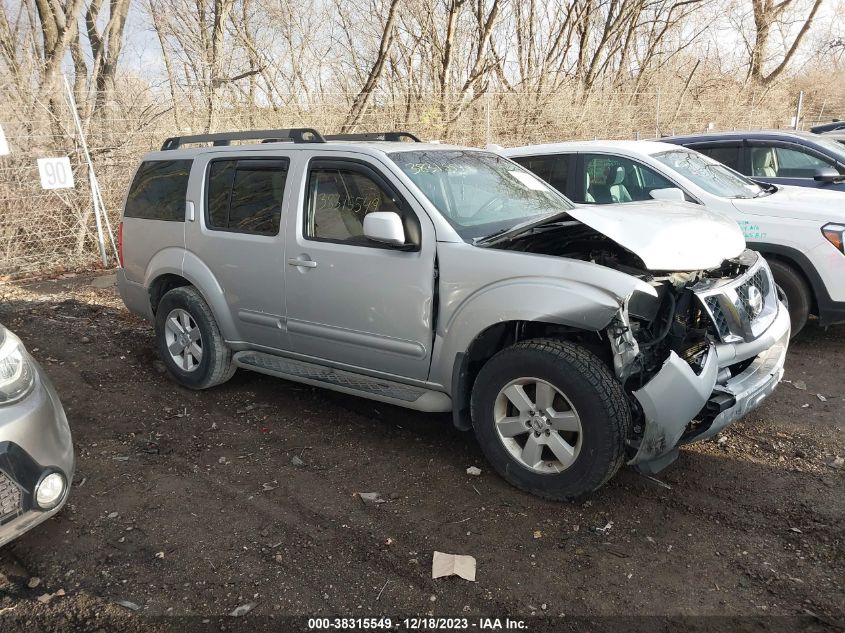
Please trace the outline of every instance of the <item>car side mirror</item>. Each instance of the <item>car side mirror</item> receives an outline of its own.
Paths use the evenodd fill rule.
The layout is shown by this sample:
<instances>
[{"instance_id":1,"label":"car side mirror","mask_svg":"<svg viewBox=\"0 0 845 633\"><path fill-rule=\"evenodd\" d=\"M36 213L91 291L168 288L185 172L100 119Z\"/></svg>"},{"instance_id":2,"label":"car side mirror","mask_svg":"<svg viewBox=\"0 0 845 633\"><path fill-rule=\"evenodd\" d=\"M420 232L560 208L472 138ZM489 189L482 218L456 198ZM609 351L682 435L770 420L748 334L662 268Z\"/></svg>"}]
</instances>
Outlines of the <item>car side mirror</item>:
<instances>
[{"instance_id":1,"label":"car side mirror","mask_svg":"<svg viewBox=\"0 0 845 633\"><path fill-rule=\"evenodd\" d=\"M686 201L686 197L683 191L678 188L665 188L661 189L655 189L650 192L651 197L656 200L662 200L676 202L682 202Z\"/></svg>"},{"instance_id":2,"label":"car side mirror","mask_svg":"<svg viewBox=\"0 0 845 633\"><path fill-rule=\"evenodd\" d=\"M405 234L402 220L399 214L392 212L372 212L365 215L363 226L363 232L365 237L374 241L395 246L401 246L405 245Z\"/></svg>"},{"instance_id":3,"label":"car side mirror","mask_svg":"<svg viewBox=\"0 0 845 633\"><path fill-rule=\"evenodd\" d=\"M814 179L815 181L823 183L833 183L845 180L845 175L840 174L836 169L828 167L830 168L823 168L819 169L815 172Z\"/></svg>"}]
</instances>

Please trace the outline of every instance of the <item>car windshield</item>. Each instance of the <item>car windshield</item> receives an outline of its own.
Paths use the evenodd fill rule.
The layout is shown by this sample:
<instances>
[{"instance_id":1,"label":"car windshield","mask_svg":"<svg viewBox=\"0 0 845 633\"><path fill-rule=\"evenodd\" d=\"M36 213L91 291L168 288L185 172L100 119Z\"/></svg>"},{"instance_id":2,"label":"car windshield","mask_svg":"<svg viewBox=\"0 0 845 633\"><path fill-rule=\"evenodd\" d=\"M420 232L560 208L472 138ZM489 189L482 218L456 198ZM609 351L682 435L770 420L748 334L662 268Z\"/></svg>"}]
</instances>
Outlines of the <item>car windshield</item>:
<instances>
[{"instance_id":1,"label":"car windshield","mask_svg":"<svg viewBox=\"0 0 845 633\"><path fill-rule=\"evenodd\" d=\"M462 150L433 149L390 153L390 157L414 183L455 229L463 239L469 241L509 230L519 224L568 211L573 205L562 195L528 171L506 158L485 152Z\"/></svg>"},{"instance_id":2,"label":"car windshield","mask_svg":"<svg viewBox=\"0 0 845 633\"><path fill-rule=\"evenodd\" d=\"M838 141L833 138L828 138L821 136L817 138L812 138L814 142L823 147L834 157L841 163L845 164L845 146L842 145L845 143L845 137Z\"/></svg>"},{"instance_id":3,"label":"car windshield","mask_svg":"<svg viewBox=\"0 0 845 633\"><path fill-rule=\"evenodd\" d=\"M682 175L709 193L717 196L731 198L752 198L757 197L765 193L764 189L744 176L724 165L697 152L686 150L671 150L652 155L653 157L671 169Z\"/></svg>"}]
</instances>

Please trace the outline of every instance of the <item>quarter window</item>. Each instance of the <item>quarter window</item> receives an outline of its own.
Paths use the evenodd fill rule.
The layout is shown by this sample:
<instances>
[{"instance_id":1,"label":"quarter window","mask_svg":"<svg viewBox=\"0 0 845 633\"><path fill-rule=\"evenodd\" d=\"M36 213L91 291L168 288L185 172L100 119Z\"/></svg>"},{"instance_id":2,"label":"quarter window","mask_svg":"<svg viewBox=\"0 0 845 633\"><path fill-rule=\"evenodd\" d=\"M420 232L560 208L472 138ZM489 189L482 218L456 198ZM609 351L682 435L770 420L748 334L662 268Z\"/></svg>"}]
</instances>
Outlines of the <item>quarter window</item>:
<instances>
[{"instance_id":1,"label":"quarter window","mask_svg":"<svg viewBox=\"0 0 845 633\"><path fill-rule=\"evenodd\" d=\"M370 212L392 212L406 216L397 195L362 169L318 164L313 165L309 173L306 215L305 237L311 239L377 246L363 236L364 217ZM409 235L407 218L405 217L406 235Z\"/></svg>"},{"instance_id":2,"label":"quarter window","mask_svg":"<svg viewBox=\"0 0 845 633\"><path fill-rule=\"evenodd\" d=\"M130 187L123 217L152 220L175 221L185 221L185 205L188 181L192 160L171 160L169 161L148 161L141 164Z\"/></svg>"},{"instance_id":3,"label":"quarter window","mask_svg":"<svg viewBox=\"0 0 845 633\"><path fill-rule=\"evenodd\" d=\"M282 205L288 169L288 160L220 160L212 162L209 169L206 225L212 229L272 236L279 233Z\"/></svg>"}]
</instances>

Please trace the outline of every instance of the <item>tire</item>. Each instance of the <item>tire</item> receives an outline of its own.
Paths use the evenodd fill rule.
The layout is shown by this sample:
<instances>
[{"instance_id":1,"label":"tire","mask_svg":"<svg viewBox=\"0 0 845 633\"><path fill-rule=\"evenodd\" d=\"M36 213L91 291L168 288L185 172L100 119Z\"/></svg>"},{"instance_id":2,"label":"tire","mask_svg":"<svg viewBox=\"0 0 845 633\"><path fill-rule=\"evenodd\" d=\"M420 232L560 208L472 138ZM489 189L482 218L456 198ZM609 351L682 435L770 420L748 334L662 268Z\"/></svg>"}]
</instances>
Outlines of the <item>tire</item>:
<instances>
[{"instance_id":1,"label":"tire","mask_svg":"<svg viewBox=\"0 0 845 633\"><path fill-rule=\"evenodd\" d=\"M631 431L630 409L622 387L607 367L598 357L578 345L555 339L537 339L523 342L500 351L483 366L474 384L471 400L473 427L482 451L495 470L505 479L519 489L553 500L571 499L598 489L614 476L624 461L625 442ZM535 404L536 415L525 414L515 406L513 398L520 399L517 387ZM526 465L536 461L535 447L527 448L533 435L535 443L544 442L539 461L533 467ZM550 412L547 423L569 431L542 430L545 412ZM548 386L553 387L553 406L548 407ZM571 460L568 464L556 457L561 453ZM510 433L519 433L524 423L524 434L509 436ZM570 446L562 450L559 440ZM546 394L544 403L540 391L541 387ZM557 433L558 439L551 438L551 433Z\"/></svg>"},{"instance_id":2,"label":"tire","mask_svg":"<svg viewBox=\"0 0 845 633\"><path fill-rule=\"evenodd\" d=\"M785 296L788 311L790 315L791 325L791 337L794 338L803 328L806 324L809 316L812 303L812 298L810 290L802 275L791 266L778 260L767 260L772 272L775 282Z\"/></svg>"},{"instance_id":3,"label":"tire","mask_svg":"<svg viewBox=\"0 0 845 633\"><path fill-rule=\"evenodd\" d=\"M205 389L226 382L234 373L237 368L233 365L231 351L224 342L210 308L197 290L189 285L169 290L162 298L156 310L155 329L157 346L160 356L172 378L181 385L196 390ZM181 354L172 354L172 350L182 350Z\"/></svg>"}]
</instances>

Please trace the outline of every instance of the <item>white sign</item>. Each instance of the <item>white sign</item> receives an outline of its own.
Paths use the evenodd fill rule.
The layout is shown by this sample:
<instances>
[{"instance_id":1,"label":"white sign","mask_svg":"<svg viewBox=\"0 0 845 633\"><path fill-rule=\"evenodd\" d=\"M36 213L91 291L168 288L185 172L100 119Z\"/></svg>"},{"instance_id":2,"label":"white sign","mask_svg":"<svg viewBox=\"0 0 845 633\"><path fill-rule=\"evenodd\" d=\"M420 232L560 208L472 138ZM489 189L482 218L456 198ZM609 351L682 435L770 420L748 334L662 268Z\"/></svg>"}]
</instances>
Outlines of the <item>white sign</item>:
<instances>
[{"instance_id":1,"label":"white sign","mask_svg":"<svg viewBox=\"0 0 845 633\"><path fill-rule=\"evenodd\" d=\"M40 175L41 183L43 189L48 189L74 188L73 175L68 157L59 157L57 158L43 158L37 160Z\"/></svg>"},{"instance_id":2,"label":"white sign","mask_svg":"<svg viewBox=\"0 0 845 633\"><path fill-rule=\"evenodd\" d=\"M0 156L2 156L10 154L10 150L3 130L0 125Z\"/></svg>"}]
</instances>

